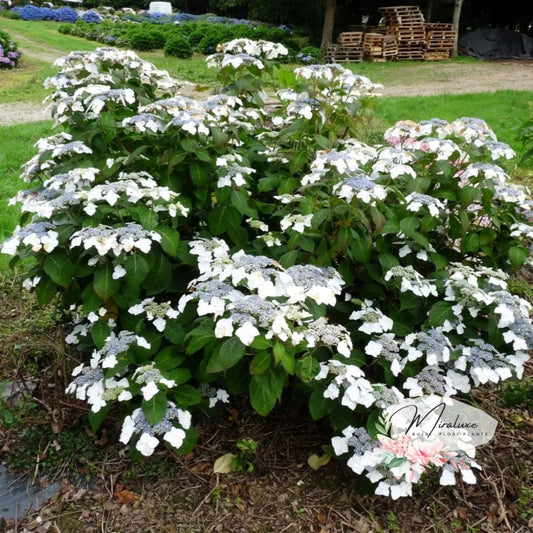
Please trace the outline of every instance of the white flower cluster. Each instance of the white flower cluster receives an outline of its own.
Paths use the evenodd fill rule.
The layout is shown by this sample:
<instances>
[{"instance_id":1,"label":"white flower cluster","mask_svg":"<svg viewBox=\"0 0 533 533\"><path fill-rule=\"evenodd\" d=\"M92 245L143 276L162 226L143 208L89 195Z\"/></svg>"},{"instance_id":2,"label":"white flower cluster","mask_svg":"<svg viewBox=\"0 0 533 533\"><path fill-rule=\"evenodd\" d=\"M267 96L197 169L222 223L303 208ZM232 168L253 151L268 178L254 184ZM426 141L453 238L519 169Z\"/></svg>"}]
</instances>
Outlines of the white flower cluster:
<instances>
[{"instance_id":1,"label":"white flower cluster","mask_svg":"<svg viewBox=\"0 0 533 533\"><path fill-rule=\"evenodd\" d=\"M122 126L127 130L132 130L141 135L146 135L150 134L159 135L174 129L181 130L191 135L209 135L212 128L227 130L237 128L252 131L263 118L265 114L264 109L255 109L243 107L243 102L240 98L226 95L214 95L204 101L196 100L182 96L177 96L171 99L158 100L140 107L137 114L123 119ZM234 138L231 143L237 146L240 141ZM240 154L231 154L236 156Z\"/></svg>"},{"instance_id":2,"label":"white flower cluster","mask_svg":"<svg viewBox=\"0 0 533 533\"><path fill-rule=\"evenodd\" d=\"M376 183L365 174L355 174L355 175L334 186L332 192L341 198L345 198L347 202L351 202L354 197L360 199L363 203L372 204L379 200L385 200L387 195L387 190L382 186Z\"/></svg>"},{"instance_id":3,"label":"white flower cluster","mask_svg":"<svg viewBox=\"0 0 533 533\"><path fill-rule=\"evenodd\" d=\"M116 378L105 378L100 359L97 353L91 359L89 366L82 364L75 368L72 373L74 379L65 390L70 394L75 394L76 398L87 402L91 407L91 411L96 413L106 406L109 401L127 401L133 398L132 393L128 390L129 382L126 378L114 379Z\"/></svg>"},{"instance_id":4,"label":"white flower cluster","mask_svg":"<svg viewBox=\"0 0 533 533\"><path fill-rule=\"evenodd\" d=\"M215 53L206 58L208 68L214 68L222 70L229 66L234 69L238 69L242 66L248 67L252 66L261 70L265 68L264 63L258 58L247 53Z\"/></svg>"},{"instance_id":5,"label":"white flower cluster","mask_svg":"<svg viewBox=\"0 0 533 533\"><path fill-rule=\"evenodd\" d=\"M338 174L350 174L362 170L363 166L377 157L377 150L374 148L354 140L350 140L350 143L346 142L344 150L334 150L320 151L316 152L315 157L311 164L311 173L303 177L301 181L302 185L312 184L321 180L327 175L330 169L334 169Z\"/></svg>"},{"instance_id":6,"label":"white flower cluster","mask_svg":"<svg viewBox=\"0 0 533 533\"><path fill-rule=\"evenodd\" d=\"M288 49L282 44L263 40L252 40L244 38L238 38L217 46L217 51L229 54L247 54L254 57L263 58L269 60L289 55Z\"/></svg>"},{"instance_id":7,"label":"white flower cluster","mask_svg":"<svg viewBox=\"0 0 533 533\"><path fill-rule=\"evenodd\" d=\"M288 125L295 120L299 118L311 120L315 114L320 117L321 122L325 122L326 118L321 106L320 101L309 96L308 92L298 92L292 89L279 90L277 94L283 104L286 116L275 116L272 120L274 125L279 127Z\"/></svg>"},{"instance_id":8,"label":"white flower cluster","mask_svg":"<svg viewBox=\"0 0 533 533\"><path fill-rule=\"evenodd\" d=\"M323 101L333 103L340 101L347 103L352 103L364 96L372 96L377 94L376 91L384 87L380 84L372 83L367 77L355 74L350 70L338 64L327 64L325 65L312 65L295 68L294 72L296 76L305 80L314 82L316 93L311 95Z\"/></svg>"},{"instance_id":9,"label":"white flower cluster","mask_svg":"<svg viewBox=\"0 0 533 533\"><path fill-rule=\"evenodd\" d=\"M102 113L103 110L113 108L115 103L122 106L130 106L134 108L138 106L137 98L133 89L114 89L107 85L98 85L86 85L78 89L71 95L65 95L59 100L51 105L50 108L52 115L56 120L56 124L60 124L68 121L71 115L75 113L83 113L89 120L98 118Z\"/></svg>"},{"instance_id":10,"label":"white flower cluster","mask_svg":"<svg viewBox=\"0 0 533 533\"><path fill-rule=\"evenodd\" d=\"M387 281L399 279L401 284L400 287L401 292L405 292L409 291L418 296L429 298L430 295L437 296L437 286L429 280L425 278L410 265L405 267L401 266L394 267L387 271L383 279Z\"/></svg>"},{"instance_id":11,"label":"white flower cluster","mask_svg":"<svg viewBox=\"0 0 533 533\"><path fill-rule=\"evenodd\" d=\"M452 139L458 138L467 144L480 148L488 154L491 160L495 161L499 159L512 159L516 153L506 144L498 141L492 129L483 120L476 118L464 117L458 119L451 123L440 119L425 120L417 123L410 121L400 121L386 131L385 136L386 141L393 146L435 153L438 160L448 160L455 152L459 159L465 161L467 156Z\"/></svg>"},{"instance_id":12,"label":"white flower cluster","mask_svg":"<svg viewBox=\"0 0 533 533\"><path fill-rule=\"evenodd\" d=\"M36 145L40 151L26 163L21 178L25 181L31 181L40 173L46 174L58 165L60 161L65 161L77 154L92 154L92 149L80 141L71 141L72 138L70 134L60 133L39 141Z\"/></svg>"},{"instance_id":13,"label":"white flower cluster","mask_svg":"<svg viewBox=\"0 0 533 533\"><path fill-rule=\"evenodd\" d=\"M366 377L364 371L358 366L344 363L335 359L331 359L326 363L320 363L320 371L315 378L317 380L324 380L329 376L333 376L332 381L323 393L324 397L331 400L341 397L341 404L353 410L359 405L369 408L377 399L374 393L374 386Z\"/></svg>"},{"instance_id":14,"label":"white flower cluster","mask_svg":"<svg viewBox=\"0 0 533 533\"><path fill-rule=\"evenodd\" d=\"M70 245L72 249L82 245L85 250L95 249L99 256L107 255L110 251L116 258L122 254L132 252L138 250L144 253L149 253L153 243L161 241L161 235L155 231L149 231L144 229L144 227L136 223L128 223L123 226L117 227L111 227L103 225L99 225L94 227L87 227L73 233L70 240Z\"/></svg>"},{"instance_id":15,"label":"white flower cluster","mask_svg":"<svg viewBox=\"0 0 533 533\"><path fill-rule=\"evenodd\" d=\"M190 210L178 201L179 195L168 188L159 186L152 176L146 172L138 172L120 173L116 181L108 182L94 186L84 194L85 203L84 210L90 216L95 215L98 204L105 203L114 207L122 197L129 204L136 204L142 200L145 205L157 212L166 211L172 217L179 215L186 217Z\"/></svg>"},{"instance_id":16,"label":"white flower cluster","mask_svg":"<svg viewBox=\"0 0 533 533\"><path fill-rule=\"evenodd\" d=\"M260 327L268 338L275 337L283 341L290 341L294 346L305 341L307 346L324 345L334 346L341 355L349 356L352 346L349 334L343 326L328 323L323 319L313 320L305 304L307 297L319 304L334 305L342 287L342 278L333 268L322 268L311 265L296 265L286 269L270 258L245 254L242 250L230 256L226 242L218 239L191 241L191 253L198 256L198 264L201 276L191 282L192 293L184 296L179 301L178 308L181 312L190 301L197 301L197 311L200 316L210 314L216 318L215 334L217 338L236 336L247 346L260 334Z\"/></svg>"},{"instance_id":17,"label":"white flower cluster","mask_svg":"<svg viewBox=\"0 0 533 533\"><path fill-rule=\"evenodd\" d=\"M216 165L219 170L219 178L217 183L217 187L240 187L245 186L247 182L245 178L256 172L255 169L241 165L243 159L240 154L227 154L216 159Z\"/></svg>"},{"instance_id":18,"label":"white flower cluster","mask_svg":"<svg viewBox=\"0 0 533 533\"><path fill-rule=\"evenodd\" d=\"M165 330L167 319L173 319L178 317L179 312L171 307L171 303L169 302L159 303L155 302L155 298L150 297L132 306L128 310L128 312L133 315L137 315L144 314L159 332L163 332Z\"/></svg>"},{"instance_id":19,"label":"white flower cluster","mask_svg":"<svg viewBox=\"0 0 533 533\"><path fill-rule=\"evenodd\" d=\"M139 133L148 133L146 132L159 133L165 131L166 123L162 118L155 114L146 112L123 119L122 124L123 127Z\"/></svg>"},{"instance_id":20,"label":"white flower cluster","mask_svg":"<svg viewBox=\"0 0 533 533\"><path fill-rule=\"evenodd\" d=\"M107 83L111 84L114 77L118 77L123 82L133 78L139 78L142 84L147 84L162 92L175 92L179 87L178 82L165 71L156 68L152 63L142 60L133 52L129 50L121 50L110 47L102 47L90 52L72 51L65 57L55 60L54 66L61 68L61 72L56 76L46 79L45 84L46 88L54 87L59 90L50 98L56 100L64 97L64 89L81 85L87 85Z\"/></svg>"},{"instance_id":21,"label":"white flower cluster","mask_svg":"<svg viewBox=\"0 0 533 533\"><path fill-rule=\"evenodd\" d=\"M141 408L134 409L131 415L126 416L123 422L121 434L119 439L123 444L128 444L134 434L140 434L135 447L143 456L150 456L158 445L160 441L158 437L161 436L164 440L177 449L181 447L186 437L186 430L191 427L191 412L177 408L172 402L168 402L167 408L164 417L157 424L153 425L148 422Z\"/></svg>"},{"instance_id":22,"label":"white flower cluster","mask_svg":"<svg viewBox=\"0 0 533 533\"><path fill-rule=\"evenodd\" d=\"M204 383L199 386L199 390L200 394L209 400L209 408L214 408L219 402L224 403L229 403L229 399L230 397L227 391L223 389L217 389L207 384Z\"/></svg>"},{"instance_id":23,"label":"white flower cluster","mask_svg":"<svg viewBox=\"0 0 533 533\"><path fill-rule=\"evenodd\" d=\"M287 231L285 230L290 229L298 233L305 233L306 229L304 228L310 228L312 223L313 214L309 214L305 215L296 213L286 215L281 219L280 223L280 227L282 231Z\"/></svg>"},{"instance_id":24,"label":"white flower cluster","mask_svg":"<svg viewBox=\"0 0 533 533\"><path fill-rule=\"evenodd\" d=\"M141 392L145 401L151 400L160 390L159 385L162 385L167 388L172 388L177 385L174 380L165 378L160 371L156 368L154 363L149 363L151 364L144 365L137 368L132 377L132 380L138 384L144 385L141 388Z\"/></svg>"},{"instance_id":25,"label":"white flower cluster","mask_svg":"<svg viewBox=\"0 0 533 533\"><path fill-rule=\"evenodd\" d=\"M56 226L49 222L33 222L24 227L17 226L14 231L13 235L4 241L1 249L1 253L11 255L15 255L21 245L28 247L34 252L38 252L42 250L48 253L52 252L59 244L58 237L59 237Z\"/></svg>"},{"instance_id":26,"label":"white flower cluster","mask_svg":"<svg viewBox=\"0 0 533 533\"><path fill-rule=\"evenodd\" d=\"M446 207L445 202L431 196L424 194L415 192L408 194L405 198L407 205L407 210L409 211L418 212L424 208L434 217L438 217L445 208Z\"/></svg>"},{"instance_id":27,"label":"white flower cluster","mask_svg":"<svg viewBox=\"0 0 533 533\"><path fill-rule=\"evenodd\" d=\"M360 321L364 323L357 329L369 335L373 333L384 333L391 330L393 326L393 322L389 317L385 316L379 308L374 306L372 300L364 300L361 305L361 310L352 312L349 318L355 321Z\"/></svg>"},{"instance_id":28,"label":"white flower cluster","mask_svg":"<svg viewBox=\"0 0 533 533\"><path fill-rule=\"evenodd\" d=\"M125 355L132 346L136 346L149 349L150 345L144 338L124 329L117 334L113 330L105 341L104 345L101 349L93 351L89 365L81 364L73 370L72 375L75 379L67 386L66 393L75 394L78 399L85 400L90 405L93 412L97 412L112 400L124 401L132 400L133 396L129 389L130 381L119 373L116 377L104 378L104 369L113 369L119 364L121 355ZM90 314L87 322L78 321L73 330L66 338L66 342L78 345L80 336L87 337L94 323L105 317L106 311L103 307L98 314L94 313ZM114 325L114 321L108 321L109 325ZM93 319L90 315L95 315Z\"/></svg>"}]
</instances>

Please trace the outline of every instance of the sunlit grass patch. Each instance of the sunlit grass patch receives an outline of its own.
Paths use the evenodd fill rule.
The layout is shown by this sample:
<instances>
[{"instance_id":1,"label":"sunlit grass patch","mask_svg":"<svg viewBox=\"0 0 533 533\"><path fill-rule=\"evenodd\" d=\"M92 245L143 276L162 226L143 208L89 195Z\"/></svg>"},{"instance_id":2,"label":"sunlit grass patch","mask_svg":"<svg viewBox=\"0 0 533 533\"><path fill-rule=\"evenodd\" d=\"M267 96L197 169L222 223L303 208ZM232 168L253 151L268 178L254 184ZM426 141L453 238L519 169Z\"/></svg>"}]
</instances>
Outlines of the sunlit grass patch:
<instances>
[{"instance_id":1,"label":"sunlit grass patch","mask_svg":"<svg viewBox=\"0 0 533 533\"><path fill-rule=\"evenodd\" d=\"M9 236L18 223L19 211L18 206L9 206L7 202L20 190L26 185L18 178L23 164L37 151L33 145L40 138L50 134L52 124L50 120L10 126L0 128L0 173L0 243ZM0 270L5 270L9 261L9 256L0 253Z\"/></svg>"}]
</instances>

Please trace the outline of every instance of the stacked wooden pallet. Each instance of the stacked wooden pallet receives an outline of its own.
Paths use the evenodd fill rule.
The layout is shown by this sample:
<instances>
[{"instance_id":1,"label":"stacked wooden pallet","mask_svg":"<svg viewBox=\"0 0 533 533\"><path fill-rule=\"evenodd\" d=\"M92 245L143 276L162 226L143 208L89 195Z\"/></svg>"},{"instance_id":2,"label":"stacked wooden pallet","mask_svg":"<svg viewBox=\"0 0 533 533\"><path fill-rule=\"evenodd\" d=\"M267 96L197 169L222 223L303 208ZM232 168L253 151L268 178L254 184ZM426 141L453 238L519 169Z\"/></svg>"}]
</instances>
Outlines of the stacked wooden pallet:
<instances>
[{"instance_id":1,"label":"stacked wooden pallet","mask_svg":"<svg viewBox=\"0 0 533 533\"><path fill-rule=\"evenodd\" d=\"M427 60L442 60L449 59L451 51L454 47L457 36L457 32L454 31L452 24L438 23L426 23L426 51L424 57Z\"/></svg>"},{"instance_id":2,"label":"stacked wooden pallet","mask_svg":"<svg viewBox=\"0 0 533 533\"><path fill-rule=\"evenodd\" d=\"M398 44L398 59L423 59L426 48L426 36L425 23L423 14L418 6L394 6L390 7L380 7L379 11L385 23L386 33L395 37Z\"/></svg>"},{"instance_id":3,"label":"stacked wooden pallet","mask_svg":"<svg viewBox=\"0 0 533 533\"><path fill-rule=\"evenodd\" d=\"M362 43L363 39L363 31L351 31L349 32L343 32L339 34L338 39L338 43L343 46L360 47Z\"/></svg>"},{"instance_id":4,"label":"stacked wooden pallet","mask_svg":"<svg viewBox=\"0 0 533 533\"><path fill-rule=\"evenodd\" d=\"M364 37L363 47L364 57L374 61L385 61L388 59L392 59L396 57L398 53L398 44L395 36L378 33L366 33Z\"/></svg>"},{"instance_id":5,"label":"stacked wooden pallet","mask_svg":"<svg viewBox=\"0 0 533 533\"><path fill-rule=\"evenodd\" d=\"M323 51L327 62L361 62L363 58L363 50L362 46L363 38L363 32L357 32L344 32L339 34L338 39L338 44L334 44L330 45Z\"/></svg>"},{"instance_id":6,"label":"stacked wooden pallet","mask_svg":"<svg viewBox=\"0 0 533 533\"><path fill-rule=\"evenodd\" d=\"M384 24L366 33L359 31L344 32L339 35L337 44L329 45L324 51L327 62L360 62L364 57L374 61L385 61L389 59L410 60L441 60L448 59L455 43L457 35L451 24L437 23L425 23L423 14L418 6L394 6L378 8Z\"/></svg>"}]
</instances>

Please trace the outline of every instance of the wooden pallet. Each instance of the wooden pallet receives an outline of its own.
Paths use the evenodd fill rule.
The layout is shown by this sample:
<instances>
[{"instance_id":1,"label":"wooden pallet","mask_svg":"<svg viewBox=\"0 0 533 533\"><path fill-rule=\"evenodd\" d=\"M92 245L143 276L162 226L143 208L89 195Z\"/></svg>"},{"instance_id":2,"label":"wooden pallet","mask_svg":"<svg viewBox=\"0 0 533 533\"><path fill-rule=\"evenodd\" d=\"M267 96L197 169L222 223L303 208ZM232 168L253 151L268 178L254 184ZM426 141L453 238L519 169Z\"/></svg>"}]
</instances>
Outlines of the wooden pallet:
<instances>
[{"instance_id":1,"label":"wooden pallet","mask_svg":"<svg viewBox=\"0 0 533 533\"><path fill-rule=\"evenodd\" d=\"M344 63L361 62L363 58L363 52L362 48L358 47L350 46L345 46L339 45L335 52L335 62L340 63Z\"/></svg>"},{"instance_id":2,"label":"wooden pallet","mask_svg":"<svg viewBox=\"0 0 533 533\"><path fill-rule=\"evenodd\" d=\"M438 50L432 51L426 50L424 54L424 60L429 61L435 61L446 60L450 58L450 50L448 49L446 50Z\"/></svg>"},{"instance_id":3,"label":"wooden pallet","mask_svg":"<svg viewBox=\"0 0 533 533\"><path fill-rule=\"evenodd\" d=\"M450 49L454 48L455 44L455 40L451 40L449 41L427 42L426 49L430 51L436 51L446 49Z\"/></svg>"},{"instance_id":4,"label":"wooden pallet","mask_svg":"<svg viewBox=\"0 0 533 533\"><path fill-rule=\"evenodd\" d=\"M384 20L386 25L391 24L399 24L420 23L424 23L424 17L422 12L418 6L395 6L391 7L383 7L378 9Z\"/></svg>"},{"instance_id":5,"label":"wooden pallet","mask_svg":"<svg viewBox=\"0 0 533 533\"><path fill-rule=\"evenodd\" d=\"M447 50L449 52L455 45L457 37L457 32L453 30L453 25L445 23L429 23L425 25L426 27L426 47L428 51L435 52L437 56L442 55L441 53Z\"/></svg>"},{"instance_id":6,"label":"wooden pallet","mask_svg":"<svg viewBox=\"0 0 533 533\"><path fill-rule=\"evenodd\" d=\"M398 51L397 58L399 60L422 60L425 58L425 54L424 50L419 50L417 51L414 50L410 51Z\"/></svg>"},{"instance_id":7,"label":"wooden pallet","mask_svg":"<svg viewBox=\"0 0 533 533\"><path fill-rule=\"evenodd\" d=\"M395 37L391 35L387 35L372 33L367 33L364 38L363 49L365 57L370 58L381 58L385 60L388 58L392 58L397 55L398 45Z\"/></svg>"},{"instance_id":8,"label":"wooden pallet","mask_svg":"<svg viewBox=\"0 0 533 533\"><path fill-rule=\"evenodd\" d=\"M361 47L351 46L345 46L338 44L330 44L323 51L325 59L329 63L342 63L361 62L363 58L363 51Z\"/></svg>"},{"instance_id":9,"label":"wooden pallet","mask_svg":"<svg viewBox=\"0 0 533 533\"><path fill-rule=\"evenodd\" d=\"M378 12L384 16L389 15L393 16L394 15L418 14L422 15L421 9L417 6L388 6L384 7L379 7Z\"/></svg>"},{"instance_id":10,"label":"wooden pallet","mask_svg":"<svg viewBox=\"0 0 533 533\"><path fill-rule=\"evenodd\" d=\"M454 43L458 32L453 31L441 30L434 30L426 28L426 33L428 44L432 43L441 42Z\"/></svg>"},{"instance_id":11,"label":"wooden pallet","mask_svg":"<svg viewBox=\"0 0 533 533\"><path fill-rule=\"evenodd\" d=\"M335 44L332 44L328 45L322 50L324 55L325 61L328 63L334 63L335 53L339 45Z\"/></svg>"},{"instance_id":12,"label":"wooden pallet","mask_svg":"<svg viewBox=\"0 0 533 533\"><path fill-rule=\"evenodd\" d=\"M428 31L454 31L453 28L453 24L449 23L427 23L425 24L427 32Z\"/></svg>"},{"instance_id":13,"label":"wooden pallet","mask_svg":"<svg viewBox=\"0 0 533 533\"><path fill-rule=\"evenodd\" d=\"M391 6L377 8L385 24L385 31L387 35L396 39L396 52L395 57L400 60L439 60L448 59L458 36L450 23L425 23L423 14L418 6ZM365 37L364 51L366 56L383 57L383 52L379 53L379 43L371 42L366 43Z\"/></svg>"},{"instance_id":14,"label":"wooden pallet","mask_svg":"<svg viewBox=\"0 0 533 533\"><path fill-rule=\"evenodd\" d=\"M443 30L435 30L426 28L426 33L428 37L436 40L440 39L444 39L455 38L456 32L452 30L453 31Z\"/></svg>"},{"instance_id":15,"label":"wooden pallet","mask_svg":"<svg viewBox=\"0 0 533 533\"><path fill-rule=\"evenodd\" d=\"M397 58L400 60L413 60L424 59L424 55L426 50L424 41L414 41L410 42L398 42L398 51Z\"/></svg>"},{"instance_id":16,"label":"wooden pallet","mask_svg":"<svg viewBox=\"0 0 533 533\"><path fill-rule=\"evenodd\" d=\"M338 43L344 46L361 46L363 39L363 32L357 32L343 32L339 34L338 39Z\"/></svg>"},{"instance_id":17,"label":"wooden pallet","mask_svg":"<svg viewBox=\"0 0 533 533\"><path fill-rule=\"evenodd\" d=\"M394 35L398 41L426 40L426 31L423 23L416 23L418 24L392 25L388 25L386 29L388 35Z\"/></svg>"}]
</instances>

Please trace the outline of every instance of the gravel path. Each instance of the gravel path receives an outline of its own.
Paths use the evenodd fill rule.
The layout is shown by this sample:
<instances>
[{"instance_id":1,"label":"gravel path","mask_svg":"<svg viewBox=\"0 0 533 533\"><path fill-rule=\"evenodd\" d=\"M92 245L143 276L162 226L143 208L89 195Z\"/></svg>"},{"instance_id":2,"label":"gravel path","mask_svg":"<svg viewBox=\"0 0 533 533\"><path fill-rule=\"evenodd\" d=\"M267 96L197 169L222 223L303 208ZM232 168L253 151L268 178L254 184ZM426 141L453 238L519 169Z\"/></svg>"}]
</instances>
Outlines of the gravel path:
<instances>
[{"instance_id":1,"label":"gravel path","mask_svg":"<svg viewBox=\"0 0 533 533\"><path fill-rule=\"evenodd\" d=\"M10 125L51 119L50 113L45 110L47 106L35 103L20 103L8 103L0 104L0 126L5 126Z\"/></svg>"}]
</instances>

